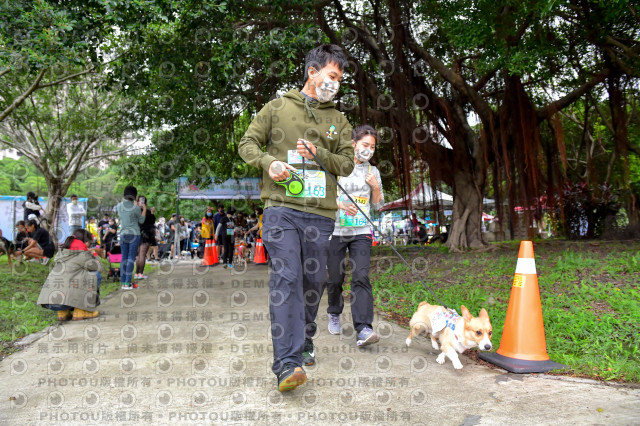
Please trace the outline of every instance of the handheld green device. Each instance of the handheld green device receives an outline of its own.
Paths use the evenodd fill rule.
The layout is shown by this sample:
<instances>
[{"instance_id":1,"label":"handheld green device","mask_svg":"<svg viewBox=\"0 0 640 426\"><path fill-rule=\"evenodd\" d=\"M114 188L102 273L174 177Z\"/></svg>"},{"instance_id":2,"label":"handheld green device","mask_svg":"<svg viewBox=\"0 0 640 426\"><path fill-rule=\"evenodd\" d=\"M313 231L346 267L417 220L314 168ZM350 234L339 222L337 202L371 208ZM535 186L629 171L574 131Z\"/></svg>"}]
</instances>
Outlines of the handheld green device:
<instances>
[{"instance_id":1,"label":"handheld green device","mask_svg":"<svg viewBox=\"0 0 640 426\"><path fill-rule=\"evenodd\" d=\"M305 185L303 176L300 174L289 169L289 177L282 181L275 181L276 184L284 186L287 190L287 193L294 196L298 196L302 194L304 190Z\"/></svg>"}]
</instances>

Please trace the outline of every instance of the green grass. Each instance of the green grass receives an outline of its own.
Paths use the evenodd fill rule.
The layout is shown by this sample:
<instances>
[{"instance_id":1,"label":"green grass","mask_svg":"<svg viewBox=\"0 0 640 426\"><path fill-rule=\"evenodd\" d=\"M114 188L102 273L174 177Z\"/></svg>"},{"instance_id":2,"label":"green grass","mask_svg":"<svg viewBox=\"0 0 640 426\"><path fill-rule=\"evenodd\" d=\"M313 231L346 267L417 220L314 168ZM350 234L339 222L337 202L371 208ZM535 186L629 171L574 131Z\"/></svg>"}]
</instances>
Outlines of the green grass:
<instances>
[{"instance_id":1,"label":"green grass","mask_svg":"<svg viewBox=\"0 0 640 426\"><path fill-rule=\"evenodd\" d=\"M534 244L541 296L548 353L552 360L570 366L570 371L561 373L599 379L640 382L640 292L637 287L640 280L640 242L607 242L595 243L581 242L545 241ZM460 311L460 305L464 304L475 316L483 306L488 310L492 323L494 348L499 348L518 252L518 242L496 243L493 251L449 255L442 247L401 247L402 251L410 263L429 265L420 272L420 276L448 306ZM421 301L437 304L433 297L397 258L387 247L381 249L374 248L371 275L375 301L378 309L388 312L399 323L406 325Z\"/></svg>"},{"instance_id":2,"label":"green grass","mask_svg":"<svg viewBox=\"0 0 640 426\"><path fill-rule=\"evenodd\" d=\"M31 262L15 263L13 269L8 267L5 256L0 261L0 355L4 356L17 350L13 345L15 341L29 334L39 331L56 322L57 313L35 304L43 284L54 262L49 262L47 266ZM120 283L112 281L106 277L108 270L107 262L103 259L103 277L100 288L101 298L120 288ZM155 268L147 266L147 272Z\"/></svg>"}]
</instances>

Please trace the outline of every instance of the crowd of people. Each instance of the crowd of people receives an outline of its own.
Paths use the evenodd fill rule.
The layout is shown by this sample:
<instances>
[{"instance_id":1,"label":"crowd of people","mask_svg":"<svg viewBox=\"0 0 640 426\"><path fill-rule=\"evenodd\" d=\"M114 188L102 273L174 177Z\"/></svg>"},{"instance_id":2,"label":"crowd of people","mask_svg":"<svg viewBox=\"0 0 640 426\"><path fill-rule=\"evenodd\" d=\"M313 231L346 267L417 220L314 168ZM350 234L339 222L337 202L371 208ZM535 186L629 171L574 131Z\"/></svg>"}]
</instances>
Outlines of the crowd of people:
<instances>
[{"instance_id":1,"label":"crowd of people","mask_svg":"<svg viewBox=\"0 0 640 426\"><path fill-rule=\"evenodd\" d=\"M175 213L167 220L163 217L155 218L155 206L149 208L142 223L138 224L140 240L136 258L134 279L144 279L144 267L146 262L152 262L167 258L203 257L204 243L207 239L218 240L218 250L225 262L225 268L233 266L232 260L234 253L246 257L250 251L245 249L253 246L261 226L262 207L257 207L251 215L231 208L225 209L221 203L216 207L207 207L202 219L191 220ZM23 205L24 219L17 222L14 240L15 248L12 258L19 260L39 261L45 264L53 257L57 250L54 240L46 230L46 217L35 193L29 192ZM79 202L77 194L72 194L66 207L68 222L68 234L72 235L77 229L86 229L91 237L90 249L98 255L105 258L114 246L120 246L123 219L119 214L113 215L105 213L100 221L91 215L85 222L87 211ZM133 201L135 205L141 207L147 205L147 197L140 195ZM222 221L228 229L233 231L230 239L230 230L224 229L224 235L218 226ZM175 250L175 239L179 239L177 254Z\"/></svg>"},{"instance_id":2,"label":"crowd of people","mask_svg":"<svg viewBox=\"0 0 640 426\"><path fill-rule=\"evenodd\" d=\"M231 207L225 209L223 205L216 206L218 211L214 214L214 207L207 207L202 217L197 220L191 220L173 212L169 220L162 217L156 218L154 206L147 208L148 199L144 196L138 194L134 187L127 187L129 192L125 195L122 202L116 206L118 221L106 214L94 227L94 217L90 218L88 229L94 236L94 243L100 247L95 249L107 255L115 250L121 252L123 260L134 257L134 270L132 278L125 268L123 276L123 289L137 288L136 280L145 279L144 270L146 263L170 259L202 258L207 240L212 240L217 244L220 259L226 268L233 268L234 256L248 258L259 234L261 226L262 208L258 206L254 212L248 215ZM132 251L136 251L136 256L131 255Z\"/></svg>"},{"instance_id":3,"label":"crowd of people","mask_svg":"<svg viewBox=\"0 0 640 426\"><path fill-rule=\"evenodd\" d=\"M144 195L138 195L134 186L128 186L122 202L115 207L116 215L105 213L99 222L92 216L85 222L86 210L78 201L78 195L72 194L66 208L70 235L79 230L86 230L90 238L89 249L98 256L105 257L114 250L128 258L135 249L133 280L145 279L144 270L146 263L169 259L202 257L206 240L217 240L218 250L226 268L233 268L233 256L248 257L261 229L262 207L257 207L251 215L220 204L216 207L207 207L201 219L191 220L175 213L167 220L163 217L156 218L154 206L147 208L148 200ZM17 231L13 242L16 247L12 259L38 261L45 264L54 256L58 248L45 227L44 211L35 194L30 191L23 205L25 219L16 224ZM123 283L130 284L129 276L125 274Z\"/></svg>"}]
</instances>

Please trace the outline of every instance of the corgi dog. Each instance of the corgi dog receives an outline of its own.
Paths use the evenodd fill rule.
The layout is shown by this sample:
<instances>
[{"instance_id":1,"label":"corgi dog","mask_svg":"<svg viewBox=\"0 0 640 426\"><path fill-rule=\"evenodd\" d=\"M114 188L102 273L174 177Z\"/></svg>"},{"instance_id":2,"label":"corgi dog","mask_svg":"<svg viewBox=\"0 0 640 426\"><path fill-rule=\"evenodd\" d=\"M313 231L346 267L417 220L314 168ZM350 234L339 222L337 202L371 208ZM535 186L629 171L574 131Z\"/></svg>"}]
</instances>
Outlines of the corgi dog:
<instances>
[{"instance_id":1,"label":"corgi dog","mask_svg":"<svg viewBox=\"0 0 640 426\"><path fill-rule=\"evenodd\" d=\"M439 364L444 364L446 356L450 359L455 369L464 368L458 357L458 353L462 353L471 348L478 346L480 350L489 351L492 347L491 339L492 333L492 326L487 312L483 307L478 317L473 317L465 306L461 306L462 315L458 315L456 311L448 309L438 305L431 305L422 301L410 321L410 332L405 345L410 346L413 338L423 333L430 335L433 350L442 350L436 360Z\"/></svg>"}]
</instances>

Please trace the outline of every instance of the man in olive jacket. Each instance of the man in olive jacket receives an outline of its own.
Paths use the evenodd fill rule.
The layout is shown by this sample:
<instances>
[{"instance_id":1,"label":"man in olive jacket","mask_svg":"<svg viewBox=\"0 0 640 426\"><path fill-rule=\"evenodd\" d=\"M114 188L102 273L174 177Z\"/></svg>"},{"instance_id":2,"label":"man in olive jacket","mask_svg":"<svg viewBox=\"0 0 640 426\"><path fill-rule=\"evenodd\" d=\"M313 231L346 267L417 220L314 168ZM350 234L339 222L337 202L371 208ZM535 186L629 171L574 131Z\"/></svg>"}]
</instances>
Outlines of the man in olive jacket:
<instances>
[{"instance_id":1,"label":"man in olive jacket","mask_svg":"<svg viewBox=\"0 0 640 426\"><path fill-rule=\"evenodd\" d=\"M263 186L261 197L265 204L262 233L263 241L272 261L270 280L270 314L274 359L272 370L278 378L279 391L288 391L306 382L306 376L301 364L312 365L315 361L312 338L316 330L315 320L321 293L319 288L326 279L326 263L329 239L333 232L337 207L337 189L335 183L314 160L309 148L333 176L348 176L354 168L351 126L346 118L336 108L332 100L337 92L347 60L340 47L333 45L322 45L308 52L305 62L305 85L301 91L291 90L282 97L273 100L263 107L253 120L239 144L239 154L249 164L263 169ZM300 196L275 183L289 178L290 171L297 171L304 176L305 184L304 190Z\"/></svg>"}]
</instances>

